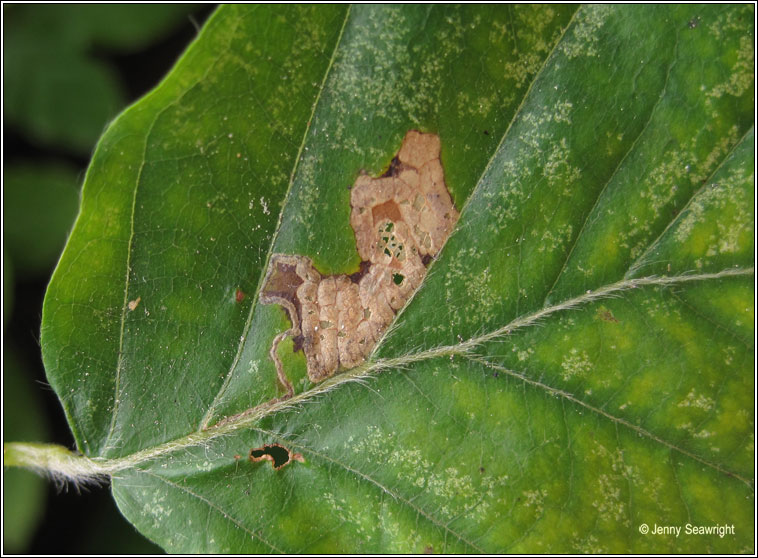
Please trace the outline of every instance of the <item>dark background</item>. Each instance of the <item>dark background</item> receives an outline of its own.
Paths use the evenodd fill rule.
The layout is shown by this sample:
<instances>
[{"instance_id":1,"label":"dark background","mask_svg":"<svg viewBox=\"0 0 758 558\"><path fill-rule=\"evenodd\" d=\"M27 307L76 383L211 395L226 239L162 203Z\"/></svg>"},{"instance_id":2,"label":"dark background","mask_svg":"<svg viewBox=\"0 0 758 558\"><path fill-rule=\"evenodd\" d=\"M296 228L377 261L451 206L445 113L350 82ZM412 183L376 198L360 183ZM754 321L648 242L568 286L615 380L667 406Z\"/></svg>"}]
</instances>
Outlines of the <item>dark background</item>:
<instances>
[{"instance_id":1,"label":"dark background","mask_svg":"<svg viewBox=\"0 0 758 558\"><path fill-rule=\"evenodd\" d=\"M216 6L208 4L118 5L2 5L3 51L3 441L46 441L74 448L74 442L57 397L46 382L38 341L44 292L78 210L79 192L91 154L101 133L116 115L159 83L192 40ZM107 486L81 489L58 486L27 471L3 468L3 553L62 554L158 553L162 550L145 539L121 516Z\"/></svg>"}]
</instances>

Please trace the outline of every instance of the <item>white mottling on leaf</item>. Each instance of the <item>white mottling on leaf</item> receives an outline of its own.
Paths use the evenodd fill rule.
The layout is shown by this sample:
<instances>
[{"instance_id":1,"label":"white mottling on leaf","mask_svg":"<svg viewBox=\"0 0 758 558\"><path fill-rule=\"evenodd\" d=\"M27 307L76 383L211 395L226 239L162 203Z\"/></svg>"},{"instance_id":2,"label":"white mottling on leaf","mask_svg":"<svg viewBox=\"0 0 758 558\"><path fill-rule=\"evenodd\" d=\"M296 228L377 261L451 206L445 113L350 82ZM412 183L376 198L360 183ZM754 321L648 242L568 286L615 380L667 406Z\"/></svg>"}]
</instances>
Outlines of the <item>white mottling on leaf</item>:
<instances>
[{"instance_id":1,"label":"white mottling on leaf","mask_svg":"<svg viewBox=\"0 0 758 558\"><path fill-rule=\"evenodd\" d=\"M496 488L505 484L508 477L498 478L487 475L479 475L473 479L471 475L461 473L456 467L447 467L442 471L437 470L436 466L424 457L425 453L420 449L408 446L398 439L395 432L386 433L380 427L370 426L366 437L351 446L354 453L366 454L365 458L368 462L384 464L392 469L397 477L424 494L433 496L438 506L438 513L446 519L463 516L475 521L482 521L490 512L490 502L494 497ZM487 497L481 497L482 491Z\"/></svg>"},{"instance_id":2,"label":"white mottling on leaf","mask_svg":"<svg viewBox=\"0 0 758 558\"><path fill-rule=\"evenodd\" d=\"M543 489L536 489L538 490L523 491L522 494L524 507L533 508L538 515L542 515L544 511L544 500L548 494L547 490Z\"/></svg>"},{"instance_id":3,"label":"white mottling on leaf","mask_svg":"<svg viewBox=\"0 0 758 558\"><path fill-rule=\"evenodd\" d=\"M572 225L566 223L561 225L554 230L545 229L540 239L540 244L538 250L539 253L548 252L552 252L556 250L561 249L566 245L571 238L573 230Z\"/></svg>"},{"instance_id":4,"label":"white mottling on leaf","mask_svg":"<svg viewBox=\"0 0 758 558\"><path fill-rule=\"evenodd\" d=\"M569 352L569 354L564 356L561 366L563 371L561 374L564 381L568 381L575 376L583 376L592 369L593 366L586 351L579 352L579 350L573 347Z\"/></svg>"},{"instance_id":5,"label":"white mottling on leaf","mask_svg":"<svg viewBox=\"0 0 758 558\"><path fill-rule=\"evenodd\" d=\"M499 296L493 287L490 270L486 267L480 270L472 271L472 262L482 262L482 253L473 246L464 251L459 258L452 260L446 273L444 281L446 296L450 308L454 309L455 315L454 322L480 323L494 318L496 306ZM460 285L465 285L467 296L464 300L460 299L458 294Z\"/></svg>"},{"instance_id":6,"label":"white mottling on leaf","mask_svg":"<svg viewBox=\"0 0 758 558\"><path fill-rule=\"evenodd\" d=\"M607 547L603 546L595 535L587 535L580 537L577 533L572 540L572 545L576 552L580 554L608 554L610 553Z\"/></svg>"},{"instance_id":7,"label":"white mottling on leaf","mask_svg":"<svg viewBox=\"0 0 758 558\"><path fill-rule=\"evenodd\" d=\"M736 202L735 197L743 185L754 183L754 172L747 174L744 168L732 169L728 175L717 183L706 186L693 200L674 232L674 238L679 242L685 242L691 238L697 226L706 223L710 213L730 210L732 214L730 219L716 221L716 229L711 231L708 237L708 247L705 253L708 257L720 254L740 252L744 247L740 241L746 237L746 232L753 230L753 216L752 209L749 205Z\"/></svg>"},{"instance_id":8,"label":"white mottling on leaf","mask_svg":"<svg viewBox=\"0 0 758 558\"><path fill-rule=\"evenodd\" d=\"M573 31L560 46L560 49L567 58L572 59L581 56L595 57L598 56L597 44L599 37L599 32L605 23L607 18L613 12L613 7L609 5L591 5L582 7L580 13L577 17Z\"/></svg>"},{"instance_id":9,"label":"white mottling on leaf","mask_svg":"<svg viewBox=\"0 0 758 558\"><path fill-rule=\"evenodd\" d=\"M640 196L646 203L650 217L641 220L636 213L630 214L627 229L619 237L619 245L630 249L630 257L635 258L640 256L648 245L653 223L672 206L680 184L686 181L693 185L697 185L708 177L718 163L738 141L738 130L734 125L726 134L715 143L707 156L700 162L696 164L697 158L695 154L697 144L701 139L699 134L691 139L687 145L664 154L662 162L641 179Z\"/></svg>"},{"instance_id":10,"label":"white mottling on leaf","mask_svg":"<svg viewBox=\"0 0 758 558\"><path fill-rule=\"evenodd\" d=\"M731 69L731 73L728 80L717 85L706 93L708 106L712 104L712 98L721 98L725 93L736 97L741 96L753 86L754 80L754 51L752 38L749 36L744 36L740 38L740 45L737 54L737 59ZM713 116L718 118L718 111Z\"/></svg>"},{"instance_id":11,"label":"white mottling on leaf","mask_svg":"<svg viewBox=\"0 0 758 558\"><path fill-rule=\"evenodd\" d=\"M627 497L625 493L629 488L630 484L637 484L640 479L635 467L625 464L622 449L610 451L597 441L596 445L591 454L603 462L603 472L597 476L598 488L595 499L592 504L597 510L600 515L600 520L604 522L621 524L627 526L631 525L627 503Z\"/></svg>"},{"instance_id":12,"label":"white mottling on leaf","mask_svg":"<svg viewBox=\"0 0 758 558\"><path fill-rule=\"evenodd\" d=\"M715 403L713 399L703 394L697 394L694 387L681 402L677 403L677 407L691 407L704 410L705 411L709 411L714 407Z\"/></svg>"}]
</instances>

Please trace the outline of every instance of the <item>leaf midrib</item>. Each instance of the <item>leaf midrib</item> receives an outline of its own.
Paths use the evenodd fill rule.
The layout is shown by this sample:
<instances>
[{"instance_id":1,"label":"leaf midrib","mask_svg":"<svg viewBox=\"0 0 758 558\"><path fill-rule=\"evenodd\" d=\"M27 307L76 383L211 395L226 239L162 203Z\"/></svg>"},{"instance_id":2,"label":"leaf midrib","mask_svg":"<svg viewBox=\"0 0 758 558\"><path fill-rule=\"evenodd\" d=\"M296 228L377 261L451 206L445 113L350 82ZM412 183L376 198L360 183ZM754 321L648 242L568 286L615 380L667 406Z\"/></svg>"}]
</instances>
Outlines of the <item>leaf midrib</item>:
<instances>
[{"instance_id":1,"label":"leaf midrib","mask_svg":"<svg viewBox=\"0 0 758 558\"><path fill-rule=\"evenodd\" d=\"M577 308L584 304L614 296L622 292L647 286L668 286L697 281L717 280L722 278L754 275L754 267L746 268L731 268L715 273L669 277L650 277L625 280L538 311L527 316L523 316L498 329L455 345L442 346L392 359L380 359L363 365L327 379L308 391L297 395L288 400L283 400L273 403L267 402L217 423L205 430L192 433L183 437L115 459L95 458L91 460L98 473L111 475L119 471L135 468L142 464L188 448L204 445L216 438L229 435L253 425L268 416L286 411L349 382L359 381L373 377L385 370L404 368L416 362L454 355L470 358L477 358L471 351L484 343L506 336L517 329L534 325L551 314ZM725 474L738 478L752 487L750 483L739 475L683 450L682 453ZM549 393L569 393L529 379ZM675 445L651 433L649 439L659 440L668 448L678 450ZM626 421L603 411L598 411L620 425Z\"/></svg>"}]
</instances>

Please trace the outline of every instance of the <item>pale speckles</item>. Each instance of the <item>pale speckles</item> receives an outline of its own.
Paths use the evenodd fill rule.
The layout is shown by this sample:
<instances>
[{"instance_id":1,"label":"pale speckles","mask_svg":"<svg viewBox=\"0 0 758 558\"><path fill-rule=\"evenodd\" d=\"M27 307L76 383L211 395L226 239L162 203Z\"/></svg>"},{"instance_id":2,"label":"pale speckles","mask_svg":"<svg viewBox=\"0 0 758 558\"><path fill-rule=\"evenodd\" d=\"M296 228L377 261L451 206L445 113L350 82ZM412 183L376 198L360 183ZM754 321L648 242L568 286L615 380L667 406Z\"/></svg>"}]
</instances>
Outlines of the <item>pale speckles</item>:
<instances>
[{"instance_id":1,"label":"pale speckles","mask_svg":"<svg viewBox=\"0 0 758 558\"><path fill-rule=\"evenodd\" d=\"M573 227L569 223L564 223L556 228L555 230L545 229L540 238L540 244L537 250L541 253L547 252L549 253L563 248L572 237Z\"/></svg>"},{"instance_id":2,"label":"pale speckles","mask_svg":"<svg viewBox=\"0 0 758 558\"><path fill-rule=\"evenodd\" d=\"M537 490L524 491L522 492L523 506L534 509L537 515L542 515L544 511L544 501L548 494L547 489L535 489Z\"/></svg>"},{"instance_id":3,"label":"pale speckles","mask_svg":"<svg viewBox=\"0 0 758 558\"><path fill-rule=\"evenodd\" d=\"M606 474L602 474L597 477L597 481L600 488L599 491L603 496L599 499L594 501L593 505L604 518L608 521L620 521L624 519L626 515L626 507L625 503L622 499L622 490L615 476Z\"/></svg>"},{"instance_id":4,"label":"pale speckles","mask_svg":"<svg viewBox=\"0 0 758 558\"><path fill-rule=\"evenodd\" d=\"M753 229L753 217L752 208L746 203L741 203L740 191L745 185L753 183L754 174L741 167L731 170L727 176L717 182L707 186L694 198L674 230L674 239L681 243L687 242L694 238L696 229L700 226L715 220L715 230L713 227L696 236L707 241L703 256L710 257L717 255L738 253L746 248L742 241L747 239L746 232ZM711 219L711 215L718 215L722 212L729 215L729 219Z\"/></svg>"},{"instance_id":5,"label":"pale speckles","mask_svg":"<svg viewBox=\"0 0 758 558\"><path fill-rule=\"evenodd\" d=\"M586 351L580 351L576 348L572 348L567 356L565 355L561 364L562 371L561 375L564 381L568 381L575 376L583 376L588 372L592 370L593 366Z\"/></svg>"},{"instance_id":6,"label":"pale speckles","mask_svg":"<svg viewBox=\"0 0 758 558\"><path fill-rule=\"evenodd\" d=\"M533 51L532 52L518 53L518 58L514 61L505 62L504 69L505 75L515 82L515 87L519 89L525 86L529 77L533 75L538 71L544 60L544 56L537 52Z\"/></svg>"},{"instance_id":7,"label":"pale speckles","mask_svg":"<svg viewBox=\"0 0 758 558\"><path fill-rule=\"evenodd\" d=\"M474 98L466 91L462 91L458 94L457 101L457 110L459 114L467 114L471 116L475 116L481 119L485 118L492 112L495 99L490 97L482 96ZM507 95L506 99L500 99L500 102L507 105L513 101L514 95Z\"/></svg>"},{"instance_id":8,"label":"pale speckles","mask_svg":"<svg viewBox=\"0 0 758 558\"><path fill-rule=\"evenodd\" d=\"M571 117L573 109L573 104L569 101L564 99L555 103L553 108L552 121L556 123L572 124L572 121ZM564 142L564 148L565 146L565 138L560 141Z\"/></svg>"},{"instance_id":9,"label":"pale speckles","mask_svg":"<svg viewBox=\"0 0 758 558\"><path fill-rule=\"evenodd\" d=\"M704 159L696 164L695 149L700 139L699 135L692 138L689 143L682 148L665 154L662 162L641 180L640 196L646 203L649 217L641 219L635 214L630 214L627 229L619 238L619 245L630 249L630 256L635 259L642 254L648 244L652 225L672 204L678 189L677 185L685 181L694 186L706 179L718 163L738 140L738 130L734 125L724 136L717 141Z\"/></svg>"},{"instance_id":10,"label":"pale speckles","mask_svg":"<svg viewBox=\"0 0 758 558\"><path fill-rule=\"evenodd\" d=\"M562 193L565 195L571 195L573 184L580 178L581 174L580 170L576 167L570 164L569 160L570 150L565 137L556 142L552 147L542 171L551 186L557 184L564 187ZM568 119L563 121L570 123ZM557 118L559 113L555 113Z\"/></svg>"},{"instance_id":11,"label":"pale speckles","mask_svg":"<svg viewBox=\"0 0 758 558\"><path fill-rule=\"evenodd\" d=\"M708 31L716 40L721 41L726 38L726 35L733 34L743 34L747 37L751 32L753 17L743 17L745 12L730 10L721 13L717 19L708 25Z\"/></svg>"},{"instance_id":12,"label":"pale speckles","mask_svg":"<svg viewBox=\"0 0 758 558\"><path fill-rule=\"evenodd\" d=\"M739 217L738 222L727 223L717 222L718 231L716 243L706 251L706 256L713 256L717 254L738 253L742 247L740 244L740 238L744 233L746 229L745 225L748 220L744 218L749 216L746 211Z\"/></svg>"},{"instance_id":13,"label":"pale speckles","mask_svg":"<svg viewBox=\"0 0 758 558\"><path fill-rule=\"evenodd\" d=\"M556 188L563 193L571 193L580 177L580 171L570 163L568 142L564 134L571 122L573 103L566 98L557 100L552 106L544 106L524 113L515 129L518 136L517 141L513 142L513 148L500 163L502 178L497 178L497 188L482 192L482 198L487 199L486 211L492 215L492 219L487 225L489 234L497 234L507 228L509 223L520 218L519 209L534 192L524 187L528 183L534 188L547 184L552 188ZM548 180L536 181L532 175L536 168Z\"/></svg>"},{"instance_id":14,"label":"pale speckles","mask_svg":"<svg viewBox=\"0 0 758 558\"><path fill-rule=\"evenodd\" d=\"M594 57L598 56L597 44L598 44L600 30L613 10L613 7L609 5L591 5L580 8L581 12L577 15L574 27L571 33L560 46L560 50L567 58L572 59L581 56Z\"/></svg>"},{"instance_id":15,"label":"pale speckles","mask_svg":"<svg viewBox=\"0 0 758 558\"><path fill-rule=\"evenodd\" d=\"M201 463L196 463L196 468L198 471L202 471L207 472L213 470L214 466L215 465L211 462L206 460Z\"/></svg>"},{"instance_id":16,"label":"pale speckles","mask_svg":"<svg viewBox=\"0 0 758 558\"><path fill-rule=\"evenodd\" d=\"M672 298L660 296L664 291L659 286L654 287L655 296L641 298L639 304L647 316L657 320L664 316L680 321L682 316L681 313L681 306L676 304Z\"/></svg>"},{"instance_id":17,"label":"pale speckles","mask_svg":"<svg viewBox=\"0 0 758 558\"><path fill-rule=\"evenodd\" d=\"M723 43L728 52L728 59L731 66L728 70L720 69L719 75L726 77L718 83L701 84L700 90L705 93L705 102L712 119L716 120L721 117L721 111L724 105L715 101L726 95L741 97L753 88L754 80L754 51L752 23L754 19L754 15L746 5L747 10L734 9L721 13L717 19L708 25L709 32L718 41Z\"/></svg>"},{"instance_id":18,"label":"pale speckles","mask_svg":"<svg viewBox=\"0 0 758 558\"><path fill-rule=\"evenodd\" d=\"M713 399L705 395L696 393L694 387L681 402L677 403L677 407L690 407L706 411L710 411L716 405Z\"/></svg>"},{"instance_id":19,"label":"pale speckles","mask_svg":"<svg viewBox=\"0 0 758 558\"><path fill-rule=\"evenodd\" d=\"M722 351L724 355L724 364L729 367L733 362L733 360L737 350L735 346L728 346L724 347Z\"/></svg>"},{"instance_id":20,"label":"pale speckles","mask_svg":"<svg viewBox=\"0 0 758 558\"><path fill-rule=\"evenodd\" d=\"M362 103L366 112L377 118L396 119L409 104L406 88L403 84L412 82L412 55L408 48L412 26L408 25L405 13L390 6L356 11L352 23L359 32L353 32L351 27L345 31L351 36L345 42L346 48L336 62L327 87L337 117L331 122L323 122L337 147L343 150L353 137L346 134L354 134L341 121L349 117L356 109L356 102Z\"/></svg>"},{"instance_id":21,"label":"pale speckles","mask_svg":"<svg viewBox=\"0 0 758 558\"><path fill-rule=\"evenodd\" d=\"M322 496L323 501L339 519L341 523L348 523L355 526L357 535L362 539L369 542L379 534L378 527L375 516L372 512L372 506L368 506L365 502L361 505L352 505L344 498L337 498L334 494L326 492Z\"/></svg>"},{"instance_id":22,"label":"pale speckles","mask_svg":"<svg viewBox=\"0 0 758 558\"><path fill-rule=\"evenodd\" d=\"M489 268L486 268L479 273L470 277L466 284L466 291L470 299L479 303L481 309L481 313L487 321L492 318L495 304L495 299L491 283L491 276Z\"/></svg>"},{"instance_id":23,"label":"pale speckles","mask_svg":"<svg viewBox=\"0 0 758 558\"><path fill-rule=\"evenodd\" d=\"M574 534L572 545L575 551L580 554L608 554L610 553L607 548L601 543L595 535L585 535L581 536L578 534Z\"/></svg>"},{"instance_id":24,"label":"pale speckles","mask_svg":"<svg viewBox=\"0 0 758 558\"><path fill-rule=\"evenodd\" d=\"M384 499L374 499L357 501L343 497L339 497L331 492L324 492L321 499L338 520L338 524L348 524L354 527L359 538L368 544L381 539L382 549L391 554L398 554L417 553L419 549L423 547L422 535L417 531L416 526L399 516L391 501ZM360 547L353 550L359 551Z\"/></svg>"},{"instance_id":25,"label":"pale speckles","mask_svg":"<svg viewBox=\"0 0 758 558\"><path fill-rule=\"evenodd\" d=\"M648 477L644 483L641 483L637 486L641 487L643 493L649 500L657 502L662 512L670 513L671 508L667 503L665 496L670 488L670 484L669 481L656 476L652 478Z\"/></svg>"},{"instance_id":26,"label":"pale speckles","mask_svg":"<svg viewBox=\"0 0 758 558\"><path fill-rule=\"evenodd\" d=\"M316 177L319 165L319 161L315 155L306 154L302 158L299 165L298 178L299 186L295 191L296 203L299 209L293 216L298 227L305 231L309 242L313 241L315 237L316 231L314 227L314 215L317 213L316 206L320 197L319 187L316 183Z\"/></svg>"},{"instance_id":27,"label":"pale speckles","mask_svg":"<svg viewBox=\"0 0 758 558\"><path fill-rule=\"evenodd\" d=\"M700 171L692 174L690 180L694 183L707 179L707 173L710 173L729 151L737 142L739 133L737 126L733 125L713 147L700 166Z\"/></svg>"},{"instance_id":28,"label":"pale speckles","mask_svg":"<svg viewBox=\"0 0 758 558\"><path fill-rule=\"evenodd\" d=\"M312 57L314 52L322 53L322 57L329 55L323 51L327 41L327 27L317 24L319 18L299 17L285 23L293 27L295 39L289 53L275 69L275 73L268 78L271 83L277 83L276 87L266 98L272 122L282 122L291 120L278 116L288 114L291 110L292 99L312 95L311 90L319 86L301 79L296 79L302 71L302 61ZM320 7L316 6L301 7L301 9L315 12ZM294 129L290 127L282 130L285 134L290 135L294 133Z\"/></svg>"},{"instance_id":29,"label":"pale speckles","mask_svg":"<svg viewBox=\"0 0 758 558\"><path fill-rule=\"evenodd\" d=\"M473 270L481 265L483 254L474 247L471 247L462 251L461 256L451 261L445 276L444 285L449 308L454 309L455 315L454 322L461 322L474 324L488 321L494 319L496 307L499 297L492 285L492 275L489 267ZM458 295L461 285L465 286L467 298L461 300Z\"/></svg>"},{"instance_id":30,"label":"pale speckles","mask_svg":"<svg viewBox=\"0 0 758 558\"><path fill-rule=\"evenodd\" d=\"M497 478L485 474L474 477L463 473L456 467L447 467L443 470L438 470L435 464L426 459L424 452L417 448L409 447L398 439L395 432L385 432L379 427L369 425L367 436L356 443L351 444L352 451L357 454L365 454L365 459L372 463L383 464L394 471L397 478L404 481L424 494L433 496L437 504L437 514L446 520L462 516L475 521L481 521L488 516L490 509L490 501L494 499L496 488L505 484L507 477Z\"/></svg>"},{"instance_id":31,"label":"pale speckles","mask_svg":"<svg viewBox=\"0 0 758 558\"><path fill-rule=\"evenodd\" d=\"M379 526L387 542L384 547L383 550L389 554L407 554L418 553L418 550L424 546L422 536L415 528L410 526L407 522L402 522L397 519L389 500L383 500L381 504L381 510L379 514Z\"/></svg>"},{"instance_id":32,"label":"pale speckles","mask_svg":"<svg viewBox=\"0 0 758 558\"><path fill-rule=\"evenodd\" d=\"M544 6L529 6L523 5L515 8L516 21L513 27L516 35L511 37L513 45L512 50L516 58L504 63L504 75L513 81L516 88L521 89L526 85L529 78L539 70L558 35L548 42L543 37L546 28L551 25L556 15L552 8ZM500 42L509 31L505 23L494 27L490 34L490 43ZM525 44L530 46L523 50L518 48L518 44Z\"/></svg>"},{"instance_id":33,"label":"pale speckles","mask_svg":"<svg viewBox=\"0 0 758 558\"><path fill-rule=\"evenodd\" d=\"M166 503L166 495L157 491L145 491L144 497L145 503L142 508L142 517L151 518L153 522L153 528L160 528L173 511L173 507Z\"/></svg>"},{"instance_id":34,"label":"pale speckles","mask_svg":"<svg viewBox=\"0 0 758 558\"><path fill-rule=\"evenodd\" d=\"M533 348L529 348L522 350L518 350L515 346L512 350L517 351L517 357L520 362L523 362L529 359L535 352Z\"/></svg>"},{"instance_id":35,"label":"pale speckles","mask_svg":"<svg viewBox=\"0 0 758 558\"><path fill-rule=\"evenodd\" d=\"M639 475L635 467L625 464L623 450L610 451L598 442L592 452L592 456L599 459L603 462L603 472L597 475L597 485L596 498L591 505L599 512L601 522L619 523L626 526L631 526L628 507L628 498L624 493L632 485L639 484Z\"/></svg>"},{"instance_id":36,"label":"pale speckles","mask_svg":"<svg viewBox=\"0 0 758 558\"><path fill-rule=\"evenodd\" d=\"M740 45L737 54L737 59L731 69L731 73L728 80L717 85L706 93L707 100L706 102L708 106L712 106L712 99L722 97L725 93L739 98L752 87L754 82L754 52L752 38L749 36L740 37ZM718 112L713 114L714 118L718 116Z\"/></svg>"}]
</instances>

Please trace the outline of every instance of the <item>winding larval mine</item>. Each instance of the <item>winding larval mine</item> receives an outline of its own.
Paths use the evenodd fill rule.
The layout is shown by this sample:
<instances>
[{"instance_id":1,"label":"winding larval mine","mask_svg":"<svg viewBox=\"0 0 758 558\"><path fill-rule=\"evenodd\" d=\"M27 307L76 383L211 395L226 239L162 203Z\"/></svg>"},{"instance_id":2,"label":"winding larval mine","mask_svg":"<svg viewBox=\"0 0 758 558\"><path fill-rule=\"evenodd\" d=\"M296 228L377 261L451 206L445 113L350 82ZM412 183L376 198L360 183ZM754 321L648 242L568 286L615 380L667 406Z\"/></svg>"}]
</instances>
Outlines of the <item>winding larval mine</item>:
<instances>
[{"instance_id":1,"label":"winding larval mine","mask_svg":"<svg viewBox=\"0 0 758 558\"><path fill-rule=\"evenodd\" d=\"M287 310L293 326L277 336L271 351L281 381L291 395L292 388L276 355L276 347L283 338L292 336L296 350L302 349L306 357L308 377L314 382L322 381L340 369L349 369L363 362L399 311L422 283L431 260L436 257L452 231L459 217L445 182L440 157L440 141L438 136L412 130L407 133L399 151L385 174L376 178L361 174L351 189L351 225L354 230L358 254L362 260L359 271L351 275L321 275L307 256L276 254L272 256L260 299L263 304L278 304Z\"/></svg>"}]
</instances>

